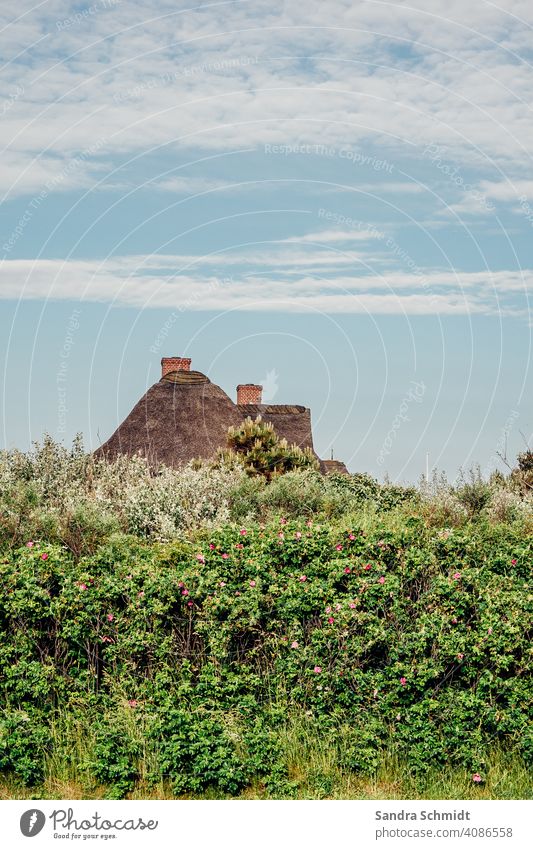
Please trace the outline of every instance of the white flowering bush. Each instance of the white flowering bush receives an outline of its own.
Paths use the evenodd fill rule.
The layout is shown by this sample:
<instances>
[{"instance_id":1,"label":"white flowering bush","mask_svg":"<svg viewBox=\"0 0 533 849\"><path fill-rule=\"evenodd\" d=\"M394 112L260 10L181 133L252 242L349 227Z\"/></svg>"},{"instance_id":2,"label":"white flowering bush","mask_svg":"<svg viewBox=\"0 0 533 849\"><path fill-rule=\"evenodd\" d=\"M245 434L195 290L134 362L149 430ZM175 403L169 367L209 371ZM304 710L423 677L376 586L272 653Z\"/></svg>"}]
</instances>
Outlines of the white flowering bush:
<instances>
[{"instance_id":1,"label":"white flowering bush","mask_svg":"<svg viewBox=\"0 0 533 849\"><path fill-rule=\"evenodd\" d=\"M412 513L421 516L429 527L459 527L480 515L492 523L519 521L529 527L533 521L533 496L514 487L512 476L494 475L486 483L476 471L467 479L461 478L457 486L450 485L443 475L434 474L430 482L423 480L418 488L382 484L365 474L324 476L314 469L293 470L268 482L261 476L250 478L240 463L196 461L181 469L162 467L154 471L145 458L121 456L112 463L84 452L80 438L68 449L47 437L28 452L0 451L0 542L13 547L33 537L58 542L68 547L76 556L92 551L112 533L119 531L164 541L183 535L197 528L213 528L227 523L266 520L275 515L297 516L315 514L328 518L358 514L363 510L396 511L400 522Z\"/></svg>"},{"instance_id":2,"label":"white flowering bush","mask_svg":"<svg viewBox=\"0 0 533 849\"><path fill-rule=\"evenodd\" d=\"M491 522L506 523L522 519L533 518L533 498L528 495L522 497L516 492L515 493L502 487L493 489L489 505L486 509L486 513Z\"/></svg>"}]
</instances>

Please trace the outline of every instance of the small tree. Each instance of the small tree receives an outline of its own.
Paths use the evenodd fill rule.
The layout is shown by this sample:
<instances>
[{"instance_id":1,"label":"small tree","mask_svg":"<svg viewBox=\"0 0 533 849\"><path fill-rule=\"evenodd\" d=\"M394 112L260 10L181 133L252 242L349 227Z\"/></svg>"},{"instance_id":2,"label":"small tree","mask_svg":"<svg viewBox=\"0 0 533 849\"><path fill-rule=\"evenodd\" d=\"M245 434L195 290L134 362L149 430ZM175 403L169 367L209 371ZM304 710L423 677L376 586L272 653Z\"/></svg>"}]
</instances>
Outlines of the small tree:
<instances>
[{"instance_id":1,"label":"small tree","mask_svg":"<svg viewBox=\"0 0 533 849\"><path fill-rule=\"evenodd\" d=\"M248 475L262 475L268 480L294 469L319 469L319 462L310 448L302 449L295 444L289 445L286 439L280 439L271 423L263 422L260 415L253 421L249 416L238 428L232 427L228 430L227 443L228 447L227 451L220 452L219 457L228 463L238 462L243 465Z\"/></svg>"}]
</instances>

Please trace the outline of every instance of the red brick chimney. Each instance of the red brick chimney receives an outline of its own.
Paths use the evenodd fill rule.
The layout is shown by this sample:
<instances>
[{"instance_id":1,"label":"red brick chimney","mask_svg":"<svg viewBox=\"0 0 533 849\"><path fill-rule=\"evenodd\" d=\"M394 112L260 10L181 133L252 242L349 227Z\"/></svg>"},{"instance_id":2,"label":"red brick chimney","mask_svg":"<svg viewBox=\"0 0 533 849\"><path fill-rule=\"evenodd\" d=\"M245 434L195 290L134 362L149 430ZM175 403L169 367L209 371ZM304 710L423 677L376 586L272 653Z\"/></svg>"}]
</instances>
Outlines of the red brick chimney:
<instances>
[{"instance_id":1,"label":"red brick chimney","mask_svg":"<svg viewBox=\"0 0 533 849\"><path fill-rule=\"evenodd\" d=\"M262 404L262 392L263 388L261 385L251 384L241 384L237 386L237 405L258 404Z\"/></svg>"},{"instance_id":2,"label":"red brick chimney","mask_svg":"<svg viewBox=\"0 0 533 849\"><path fill-rule=\"evenodd\" d=\"M178 371L190 371L191 358L175 357L161 358L162 376L163 377L171 372Z\"/></svg>"}]
</instances>

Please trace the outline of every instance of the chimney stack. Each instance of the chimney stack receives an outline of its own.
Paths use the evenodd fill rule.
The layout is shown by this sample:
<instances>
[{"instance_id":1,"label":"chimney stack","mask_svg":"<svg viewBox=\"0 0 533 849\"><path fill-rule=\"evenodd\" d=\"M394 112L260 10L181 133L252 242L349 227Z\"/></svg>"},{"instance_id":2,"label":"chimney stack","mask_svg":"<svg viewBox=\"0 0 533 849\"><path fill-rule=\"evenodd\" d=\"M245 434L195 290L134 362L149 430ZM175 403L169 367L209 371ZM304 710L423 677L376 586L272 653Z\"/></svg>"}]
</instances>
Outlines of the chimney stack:
<instances>
[{"instance_id":1,"label":"chimney stack","mask_svg":"<svg viewBox=\"0 0 533 849\"><path fill-rule=\"evenodd\" d=\"M178 371L190 371L191 358L175 357L161 358L162 377L165 377L168 373Z\"/></svg>"},{"instance_id":2,"label":"chimney stack","mask_svg":"<svg viewBox=\"0 0 533 849\"><path fill-rule=\"evenodd\" d=\"M261 385L251 384L241 384L237 386L237 405L258 404L262 404L262 392L263 388Z\"/></svg>"}]
</instances>

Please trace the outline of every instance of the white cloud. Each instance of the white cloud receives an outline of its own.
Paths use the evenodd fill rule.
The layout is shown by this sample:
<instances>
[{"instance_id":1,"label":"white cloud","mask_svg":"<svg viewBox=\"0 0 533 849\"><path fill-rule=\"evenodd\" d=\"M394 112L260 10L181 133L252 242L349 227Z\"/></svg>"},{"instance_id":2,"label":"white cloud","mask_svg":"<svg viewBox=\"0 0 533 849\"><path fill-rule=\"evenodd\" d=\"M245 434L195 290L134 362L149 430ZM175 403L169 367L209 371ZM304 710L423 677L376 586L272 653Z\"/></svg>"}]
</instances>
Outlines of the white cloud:
<instances>
[{"instance_id":1,"label":"white cloud","mask_svg":"<svg viewBox=\"0 0 533 849\"><path fill-rule=\"evenodd\" d=\"M426 143L446 144L456 160L528 169L533 150L533 124L530 104L533 70L523 52L529 49L527 27L533 23L533 8L520 0L507 0L505 7L446 0L429 0L419 10L402 2L353 4L350 0L310 0L305 4L275 2L220 3L181 11L169 0L154 5L146 0L97 5L97 11L78 21L79 3L52 0L34 7L29 3L18 4L19 15L2 8L6 62L3 72L3 90L7 93L22 85L24 92L3 115L3 137L15 165L0 171L0 187L11 195L36 190L51 173L96 138L106 138L106 147L95 159L111 168L113 159L164 145L182 152L199 148L222 150L273 143L307 142L386 150L388 156L417 155ZM89 162L61 186L84 184L94 173Z\"/></svg>"},{"instance_id":2,"label":"white cloud","mask_svg":"<svg viewBox=\"0 0 533 849\"><path fill-rule=\"evenodd\" d=\"M259 310L304 312L310 310L328 313L352 313L367 312L416 315L421 314L509 314L527 316L526 308L517 306L517 297L533 294L533 270L517 271L478 272L422 270L420 276L399 272L350 274L342 273L336 278L303 271L297 277L289 277L282 271L260 274L253 270L215 275L188 269L190 258L181 256L153 257L130 256L113 258L104 263L82 260L7 260L0 267L0 299L81 300L129 305L141 309L164 307L186 310Z\"/></svg>"}]
</instances>

